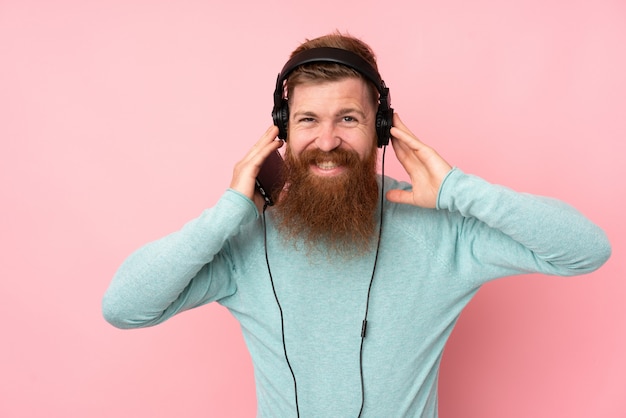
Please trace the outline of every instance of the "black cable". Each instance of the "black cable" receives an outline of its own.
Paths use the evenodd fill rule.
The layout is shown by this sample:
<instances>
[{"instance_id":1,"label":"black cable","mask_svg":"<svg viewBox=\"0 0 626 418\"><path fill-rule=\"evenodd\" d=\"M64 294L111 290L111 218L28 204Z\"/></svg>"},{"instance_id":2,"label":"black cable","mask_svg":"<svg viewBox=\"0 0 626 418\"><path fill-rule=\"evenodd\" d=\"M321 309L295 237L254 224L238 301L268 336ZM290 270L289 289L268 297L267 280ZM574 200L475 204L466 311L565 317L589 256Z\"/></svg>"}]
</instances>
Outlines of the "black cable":
<instances>
[{"instance_id":1,"label":"black cable","mask_svg":"<svg viewBox=\"0 0 626 418\"><path fill-rule=\"evenodd\" d=\"M363 411L365 400L365 394L363 370L363 348L367 325L367 319L369 308L369 304L371 291L376 269L378 258L382 233L383 217L384 191L384 169L386 146L383 147L381 166L381 183L379 231L372 275L370 281L368 289L365 309L365 313L362 325L361 334L361 340L359 356L359 365L361 385L361 405L358 416L360 418Z\"/></svg>"},{"instance_id":2,"label":"black cable","mask_svg":"<svg viewBox=\"0 0 626 418\"><path fill-rule=\"evenodd\" d=\"M363 369L363 350L364 340L366 335L367 321L371 291L377 264L381 240L383 219L384 189L384 169L386 146L383 146L381 169L381 183L379 231L373 268L368 288L364 318L362 323L360 348L359 357L359 366L361 386L361 404L358 416L360 418L363 411L365 400L365 395ZM267 243L266 210L269 204L265 203L262 213L264 242L265 257L272 289L280 314L281 330L283 349L286 362L293 379L294 387L294 393L296 412L296 416L300 418L298 400L297 383L295 374L289 360L285 341L284 322L283 310L278 298L274 283L269 261Z\"/></svg>"},{"instance_id":3,"label":"black cable","mask_svg":"<svg viewBox=\"0 0 626 418\"><path fill-rule=\"evenodd\" d=\"M281 330L283 349L286 362L293 379L296 414L298 418L300 417L298 400L297 383L295 375L289 360L285 341L284 322L283 310L278 298L271 272L267 248L267 235L266 218L265 214L268 204L266 203L263 208L262 214L263 222L264 240L265 256L272 289L280 314Z\"/></svg>"}]
</instances>

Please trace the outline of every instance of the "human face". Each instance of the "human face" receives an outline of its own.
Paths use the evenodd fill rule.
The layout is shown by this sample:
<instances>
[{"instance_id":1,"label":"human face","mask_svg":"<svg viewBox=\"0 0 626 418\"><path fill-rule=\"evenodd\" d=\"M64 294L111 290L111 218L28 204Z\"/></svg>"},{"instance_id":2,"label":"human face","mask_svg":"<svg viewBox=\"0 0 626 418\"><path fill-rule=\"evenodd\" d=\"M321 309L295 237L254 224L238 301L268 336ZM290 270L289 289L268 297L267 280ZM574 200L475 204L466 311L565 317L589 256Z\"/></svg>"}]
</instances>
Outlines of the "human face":
<instances>
[{"instance_id":1,"label":"human face","mask_svg":"<svg viewBox=\"0 0 626 418\"><path fill-rule=\"evenodd\" d=\"M362 161L375 150L375 108L366 82L360 78L352 77L336 81L300 84L294 87L289 102L290 111L288 145L292 154L296 157L305 150L316 149L327 152L340 148L356 152ZM331 158L327 158L310 164L310 170L313 175L332 177L343 173L347 168Z\"/></svg>"}]
</instances>

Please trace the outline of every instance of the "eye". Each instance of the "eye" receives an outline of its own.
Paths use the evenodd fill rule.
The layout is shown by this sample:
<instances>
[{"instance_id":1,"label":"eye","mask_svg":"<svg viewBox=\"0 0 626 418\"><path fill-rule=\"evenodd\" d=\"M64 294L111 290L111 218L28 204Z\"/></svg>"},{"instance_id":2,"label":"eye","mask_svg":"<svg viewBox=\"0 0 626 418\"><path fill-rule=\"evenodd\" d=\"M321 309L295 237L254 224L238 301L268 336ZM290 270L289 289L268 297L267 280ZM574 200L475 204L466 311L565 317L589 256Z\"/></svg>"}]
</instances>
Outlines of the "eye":
<instances>
[{"instance_id":1,"label":"eye","mask_svg":"<svg viewBox=\"0 0 626 418\"><path fill-rule=\"evenodd\" d=\"M355 125L359 123L359 121L356 116L350 115L345 115L341 117L341 119L342 123L350 126Z\"/></svg>"},{"instance_id":2,"label":"eye","mask_svg":"<svg viewBox=\"0 0 626 418\"><path fill-rule=\"evenodd\" d=\"M316 120L312 117L303 117L297 120L299 121L297 122L302 123L310 123L315 121Z\"/></svg>"}]
</instances>

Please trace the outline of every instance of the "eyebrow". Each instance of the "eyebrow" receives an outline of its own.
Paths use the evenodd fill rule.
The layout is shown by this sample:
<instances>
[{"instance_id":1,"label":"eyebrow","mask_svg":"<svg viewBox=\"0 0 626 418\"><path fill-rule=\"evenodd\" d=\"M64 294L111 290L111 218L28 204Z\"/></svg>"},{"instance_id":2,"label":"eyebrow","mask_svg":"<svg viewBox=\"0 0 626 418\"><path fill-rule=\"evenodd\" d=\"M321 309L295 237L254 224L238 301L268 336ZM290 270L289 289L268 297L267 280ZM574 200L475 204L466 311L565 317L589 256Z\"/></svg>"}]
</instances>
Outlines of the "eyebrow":
<instances>
[{"instance_id":1,"label":"eyebrow","mask_svg":"<svg viewBox=\"0 0 626 418\"><path fill-rule=\"evenodd\" d=\"M317 114L311 111L298 111L293 114L294 117L302 116L311 117L316 117L317 115Z\"/></svg>"},{"instance_id":2,"label":"eyebrow","mask_svg":"<svg viewBox=\"0 0 626 418\"><path fill-rule=\"evenodd\" d=\"M364 112L356 108L343 108L338 111L335 116L341 117L349 114L354 113L358 114L363 120L366 116ZM294 117L304 116L309 117L316 117L318 116L315 112L311 111L298 111L293 114Z\"/></svg>"},{"instance_id":3,"label":"eyebrow","mask_svg":"<svg viewBox=\"0 0 626 418\"><path fill-rule=\"evenodd\" d=\"M342 108L344 109L340 109L337 113L337 116L344 116L348 114L354 113L358 114L361 118L365 119L366 116L364 112L356 108Z\"/></svg>"}]
</instances>

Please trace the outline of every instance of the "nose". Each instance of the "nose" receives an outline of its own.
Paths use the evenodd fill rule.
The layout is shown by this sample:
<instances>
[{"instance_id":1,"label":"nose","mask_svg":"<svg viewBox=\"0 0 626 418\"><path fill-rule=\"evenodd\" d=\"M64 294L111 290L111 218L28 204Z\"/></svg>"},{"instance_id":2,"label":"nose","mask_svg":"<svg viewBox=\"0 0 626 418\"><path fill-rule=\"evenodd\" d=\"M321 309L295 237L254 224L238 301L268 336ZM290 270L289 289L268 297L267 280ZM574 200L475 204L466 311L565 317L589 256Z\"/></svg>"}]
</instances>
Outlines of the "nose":
<instances>
[{"instance_id":1,"label":"nose","mask_svg":"<svg viewBox=\"0 0 626 418\"><path fill-rule=\"evenodd\" d=\"M332 123L321 124L320 127L319 134L316 139L316 146L321 150L327 152L331 151L338 147L342 141L338 133L338 131Z\"/></svg>"}]
</instances>

